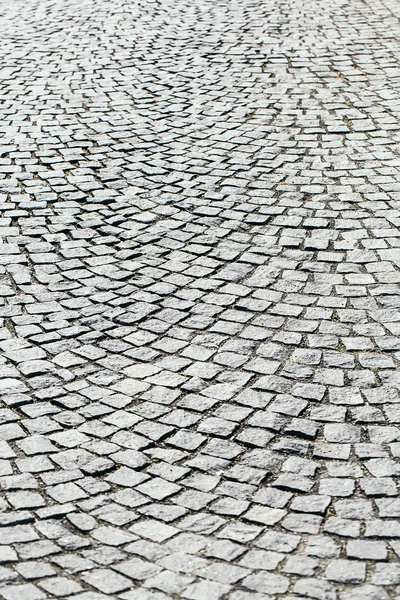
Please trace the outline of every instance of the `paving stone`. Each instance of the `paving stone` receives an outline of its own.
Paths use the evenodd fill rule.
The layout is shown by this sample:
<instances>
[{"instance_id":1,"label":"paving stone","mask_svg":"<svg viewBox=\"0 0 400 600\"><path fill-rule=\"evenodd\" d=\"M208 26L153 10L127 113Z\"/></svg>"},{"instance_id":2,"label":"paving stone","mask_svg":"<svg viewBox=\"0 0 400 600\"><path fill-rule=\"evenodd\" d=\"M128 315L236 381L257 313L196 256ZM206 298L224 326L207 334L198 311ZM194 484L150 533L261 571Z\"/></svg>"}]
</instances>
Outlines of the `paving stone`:
<instances>
[{"instance_id":1,"label":"paving stone","mask_svg":"<svg viewBox=\"0 0 400 600\"><path fill-rule=\"evenodd\" d=\"M400 334L398 102L398 7L394 0L323 4L279 1L275 6L247 1L209 3L203 0L128 5L123 1L8 3L2 14L2 141L0 157L0 485L1 597L154 600L176 597L197 600L291 600L296 597L324 600L386 600L399 596L400 518L397 483L400 472L399 387Z\"/></svg>"},{"instance_id":2,"label":"paving stone","mask_svg":"<svg viewBox=\"0 0 400 600\"><path fill-rule=\"evenodd\" d=\"M115 594L130 588L131 586L131 580L109 569L97 569L91 571L83 577L84 581L105 594Z\"/></svg>"},{"instance_id":3,"label":"paving stone","mask_svg":"<svg viewBox=\"0 0 400 600\"><path fill-rule=\"evenodd\" d=\"M362 583L365 578L366 565L363 563L359 563L342 559L332 560L326 570L326 576L328 580L336 581L344 583Z\"/></svg>"},{"instance_id":4,"label":"paving stone","mask_svg":"<svg viewBox=\"0 0 400 600\"><path fill-rule=\"evenodd\" d=\"M348 557L363 560L369 559L372 560L385 560L387 556L387 552L386 545L382 542L377 542L363 541L353 540L347 543L346 552Z\"/></svg>"}]
</instances>

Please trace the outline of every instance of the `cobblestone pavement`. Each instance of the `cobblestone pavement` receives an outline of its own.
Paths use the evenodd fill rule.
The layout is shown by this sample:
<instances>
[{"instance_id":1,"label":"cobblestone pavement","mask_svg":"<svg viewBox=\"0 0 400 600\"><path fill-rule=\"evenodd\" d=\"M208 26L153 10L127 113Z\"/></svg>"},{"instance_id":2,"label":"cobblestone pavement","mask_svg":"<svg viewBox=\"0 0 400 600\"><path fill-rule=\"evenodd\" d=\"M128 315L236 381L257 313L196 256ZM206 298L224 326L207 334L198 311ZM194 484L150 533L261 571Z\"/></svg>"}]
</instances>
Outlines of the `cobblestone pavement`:
<instances>
[{"instance_id":1,"label":"cobblestone pavement","mask_svg":"<svg viewBox=\"0 0 400 600\"><path fill-rule=\"evenodd\" d=\"M400 445L400 232L400 2L391 0L257 0L15 0L0 7L1 88L0 229L0 488L0 596L5 600L60 598L82 600L278 600L384 600L400 598L400 498L398 492Z\"/></svg>"}]
</instances>

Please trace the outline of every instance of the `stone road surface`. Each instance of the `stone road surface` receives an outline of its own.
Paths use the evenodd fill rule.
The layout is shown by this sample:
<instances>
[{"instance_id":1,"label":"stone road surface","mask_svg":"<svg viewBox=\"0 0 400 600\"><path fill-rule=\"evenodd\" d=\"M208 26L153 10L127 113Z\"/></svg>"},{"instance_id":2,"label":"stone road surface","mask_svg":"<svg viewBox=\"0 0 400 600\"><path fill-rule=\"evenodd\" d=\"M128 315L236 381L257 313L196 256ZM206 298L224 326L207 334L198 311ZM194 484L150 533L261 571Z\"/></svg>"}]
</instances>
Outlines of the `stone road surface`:
<instances>
[{"instance_id":1,"label":"stone road surface","mask_svg":"<svg viewBox=\"0 0 400 600\"><path fill-rule=\"evenodd\" d=\"M0 488L0 596L5 600L61 598L71 600L290 600L384 600L400 598L400 394L400 66L400 2L396 0L15 0L0 6L1 91L0 224Z\"/></svg>"}]
</instances>

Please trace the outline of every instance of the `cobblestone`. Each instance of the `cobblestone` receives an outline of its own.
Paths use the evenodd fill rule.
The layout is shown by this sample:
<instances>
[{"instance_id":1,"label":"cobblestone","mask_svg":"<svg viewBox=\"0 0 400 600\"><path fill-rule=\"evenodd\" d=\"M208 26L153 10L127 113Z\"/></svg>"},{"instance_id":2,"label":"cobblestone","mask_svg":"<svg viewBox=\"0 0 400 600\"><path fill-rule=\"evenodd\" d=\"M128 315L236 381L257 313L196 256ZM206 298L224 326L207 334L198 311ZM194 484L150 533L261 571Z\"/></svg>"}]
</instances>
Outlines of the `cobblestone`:
<instances>
[{"instance_id":1,"label":"cobblestone","mask_svg":"<svg viewBox=\"0 0 400 600\"><path fill-rule=\"evenodd\" d=\"M1 7L0 286L0 593L2 599L131 600L400 600L400 374L400 221L399 6L397 0L251 2L91 0L16 0Z\"/></svg>"}]
</instances>

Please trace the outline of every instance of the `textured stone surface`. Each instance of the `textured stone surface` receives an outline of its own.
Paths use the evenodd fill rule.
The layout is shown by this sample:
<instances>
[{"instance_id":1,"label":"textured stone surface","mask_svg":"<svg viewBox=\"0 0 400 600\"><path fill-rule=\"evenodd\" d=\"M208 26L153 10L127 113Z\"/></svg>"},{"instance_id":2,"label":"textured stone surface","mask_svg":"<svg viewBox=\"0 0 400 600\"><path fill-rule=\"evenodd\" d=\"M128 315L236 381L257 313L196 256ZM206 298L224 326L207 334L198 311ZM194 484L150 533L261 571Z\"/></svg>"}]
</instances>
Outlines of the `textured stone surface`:
<instances>
[{"instance_id":1,"label":"textured stone surface","mask_svg":"<svg viewBox=\"0 0 400 600\"><path fill-rule=\"evenodd\" d=\"M399 4L396 0L277 2L226 1L18 0L1 6L0 304L0 596L5 600L54 598L144 600L186 599L191 600L395 600L400 598L400 428L400 219Z\"/></svg>"}]
</instances>

